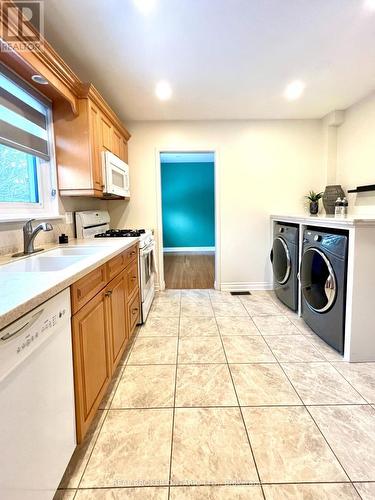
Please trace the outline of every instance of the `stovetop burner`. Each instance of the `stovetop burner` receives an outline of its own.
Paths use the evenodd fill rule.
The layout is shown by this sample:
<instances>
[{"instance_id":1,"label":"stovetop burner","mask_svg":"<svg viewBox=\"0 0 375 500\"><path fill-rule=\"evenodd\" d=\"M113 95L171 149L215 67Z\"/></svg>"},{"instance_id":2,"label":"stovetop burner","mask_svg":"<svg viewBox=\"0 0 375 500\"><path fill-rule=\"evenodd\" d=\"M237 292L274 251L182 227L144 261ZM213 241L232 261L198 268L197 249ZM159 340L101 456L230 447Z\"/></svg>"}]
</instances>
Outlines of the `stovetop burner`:
<instances>
[{"instance_id":1,"label":"stovetop burner","mask_svg":"<svg viewBox=\"0 0 375 500\"><path fill-rule=\"evenodd\" d=\"M145 233L147 231L144 229L110 229L103 233L97 234L96 233L95 238L121 237L138 237Z\"/></svg>"}]
</instances>

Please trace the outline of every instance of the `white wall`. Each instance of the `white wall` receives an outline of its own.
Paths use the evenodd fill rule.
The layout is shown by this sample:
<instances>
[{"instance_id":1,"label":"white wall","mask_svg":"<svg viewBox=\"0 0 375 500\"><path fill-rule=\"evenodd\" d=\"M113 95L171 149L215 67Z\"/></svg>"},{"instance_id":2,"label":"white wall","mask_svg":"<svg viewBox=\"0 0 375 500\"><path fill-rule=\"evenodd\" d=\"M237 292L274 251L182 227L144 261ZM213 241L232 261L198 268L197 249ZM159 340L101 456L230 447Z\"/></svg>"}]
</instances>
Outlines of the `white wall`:
<instances>
[{"instance_id":1,"label":"white wall","mask_svg":"<svg viewBox=\"0 0 375 500\"><path fill-rule=\"evenodd\" d=\"M359 185L375 184L375 92L368 97L346 110L344 123L338 128L337 149L337 183L342 184L344 189L354 188ZM349 208L356 213L375 213L375 192L366 194L353 194L349 195Z\"/></svg>"},{"instance_id":2,"label":"white wall","mask_svg":"<svg viewBox=\"0 0 375 500\"><path fill-rule=\"evenodd\" d=\"M242 283L244 287L264 287L271 283L268 260L270 245L270 226L269 217L270 213L302 212L304 204L303 197L309 189L322 190L325 185L326 175L322 151L323 138L321 122L317 120L290 121L276 121L179 122L137 122L128 125L132 136L129 146L129 162L131 170L131 200L127 202L109 202L112 224L117 227L150 227L158 231L157 222L156 165L156 150L174 150L186 151L193 149L209 150L216 149L218 153L221 215L220 227L221 233L221 279L223 285Z\"/></svg>"}]
</instances>

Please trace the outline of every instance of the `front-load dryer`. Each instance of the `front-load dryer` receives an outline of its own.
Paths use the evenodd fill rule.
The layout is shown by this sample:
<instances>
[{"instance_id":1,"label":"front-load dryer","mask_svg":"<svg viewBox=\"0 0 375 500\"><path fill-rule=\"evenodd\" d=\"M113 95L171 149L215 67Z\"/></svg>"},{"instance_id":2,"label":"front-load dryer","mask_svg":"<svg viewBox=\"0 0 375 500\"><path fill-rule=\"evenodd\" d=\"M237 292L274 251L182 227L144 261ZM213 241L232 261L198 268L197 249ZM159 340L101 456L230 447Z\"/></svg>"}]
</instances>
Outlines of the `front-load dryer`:
<instances>
[{"instance_id":1,"label":"front-load dryer","mask_svg":"<svg viewBox=\"0 0 375 500\"><path fill-rule=\"evenodd\" d=\"M344 231L339 231L307 228L304 233L300 275L302 298L302 317L312 330L328 344L342 354L344 350L347 270L347 260L348 234Z\"/></svg>"},{"instance_id":2,"label":"front-load dryer","mask_svg":"<svg viewBox=\"0 0 375 500\"><path fill-rule=\"evenodd\" d=\"M276 222L274 226L274 231L273 244L270 257L272 263L274 288L276 297L293 311L297 311L298 307L298 283L297 279L298 269L298 257L299 231L298 226L291 224Z\"/></svg>"}]
</instances>

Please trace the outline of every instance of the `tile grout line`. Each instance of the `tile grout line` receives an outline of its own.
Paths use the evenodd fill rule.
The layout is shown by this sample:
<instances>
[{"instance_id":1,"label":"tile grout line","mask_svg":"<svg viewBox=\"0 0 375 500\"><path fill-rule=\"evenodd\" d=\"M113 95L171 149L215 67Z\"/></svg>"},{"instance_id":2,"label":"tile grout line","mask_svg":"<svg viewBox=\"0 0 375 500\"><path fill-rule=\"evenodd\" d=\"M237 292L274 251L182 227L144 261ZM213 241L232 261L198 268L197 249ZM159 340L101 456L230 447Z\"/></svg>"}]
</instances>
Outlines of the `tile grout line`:
<instances>
[{"instance_id":1,"label":"tile grout line","mask_svg":"<svg viewBox=\"0 0 375 500\"><path fill-rule=\"evenodd\" d=\"M104 424L107 418L109 410L108 409L104 410L101 410L105 412L105 415L101 424L99 430L95 439L84 468L77 486L76 490L78 491L82 482L83 478L85 474L92 455L97 442L102 430Z\"/></svg>"},{"instance_id":2,"label":"tile grout line","mask_svg":"<svg viewBox=\"0 0 375 500\"><path fill-rule=\"evenodd\" d=\"M75 497L77 493L80 488L82 481L87 469L89 463L102 430L105 422L106 422L110 409L106 407L106 409L101 410L105 412L105 415L101 424L95 440L94 441L91 451L87 460L81 476L76 489ZM139 333L139 330L134 337L128 353L127 352L126 361L123 366L121 374L123 373L127 364ZM118 391L117 390L117 385L116 388L114 392Z\"/></svg>"},{"instance_id":3,"label":"tile grout line","mask_svg":"<svg viewBox=\"0 0 375 500\"><path fill-rule=\"evenodd\" d=\"M266 338L261 332L257 325L255 325L263 339L271 351L275 358L278 364L300 400L301 400L303 406L310 416L316 427L334 456L344 472L352 486L354 487L353 483L350 478L346 470L328 442L322 431L311 414L308 408L305 404L286 373L277 357L273 352L271 347L268 343ZM324 359L326 358L313 344L309 342L312 346L318 352L323 355ZM249 314L251 318L253 317ZM298 327L297 328L299 331Z\"/></svg>"},{"instance_id":4,"label":"tile grout line","mask_svg":"<svg viewBox=\"0 0 375 500\"><path fill-rule=\"evenodd\" d=\"M112 412L124 412L134 410L164 410L176 408L177 409L200 409L237 408L240 406L243 408L279 408L288 407L288 408L305 406L304 404L292 403L288 403L286 404L270 404L248 405L244 404L216 405L211 405L177 406L155 406L133 407L119 407L107 409L102 409L103 412L109 410ZM372 408L374 405L359 403L336 403L334 404L327 403L323 404L308 404L307 407L327 407L364 406ZM221 363L220 366L226 366L228 363ZM233 366L236 363L229 363L229 366ZM246 365L251 365L254 363L249 363ZM276 363L272 364L276 366Z\"/></svg>"},{"instance_id":5,"label":"tile grout line","mask_svg":"<svg viewBox=\"0 0 375 500\"><path fill-rule=\"evenodd\" d=\"M173 407L156 407L152 409L173 409L171 447L169 474L169 484L162 487L168 487L168 500L170 496L171 489L178 485L171 485L172 459L173 449L175 413L177 408L193 409L198 408L239 408L253 458L263 496L265 499L262 484L279 484L270 482L261 483L258 468L252 448L250 440L244 420L239 400L226 353L223 341L223 337L219 328L216 313L212 316L215 320L225 357L226 363L179 363L178 361L180 332L181 322L181 294L178 321L177 346L174 392L174 400ZM185 365L227 365L239 406L210 406L204 407L200 406L188 407L176 407L177 383L178 364ZM108 407L103 409L105 416L99 430L80 480L75 490L74 499L80 489L87 489L85 488L80 488L81 483L85 473L103 426L107 418L109 411L112 410L111 405L121 379L127 366L147 366L151 363L135 365L128 364L135 342L139 338L140 328L133 340L132 344L121 370L121 375L116 385L113 389L113 395ZM329 444L327 440L309 411L306 404L302 400L278 359L274 355L276 362L279 366L301 401L302 405L251 405L243 407L304 407L308 413L324 439L333 454L348 478L351 485L356 489L354 483L350 479L344 468ZM333 364L334 360L330 360L320 351L318 347L309 342L315 350L322 355L324 359L310 363L326 363L332 366L345 381L366 401L367 401L339 371ZM311 406L373 406L368 402L366 403L352 403L320 404L308 405ZM260 334L255 337L261 336L264 341L273 354L273 352L267 341L267 336L262 334L257 326L255 325ZM115 408L118 410L150 409L152 408ZM336 481L332 482L326 481L325 483L338 483L349 484L345 481ZM244 306L243 306L246 311L247 315L254 323L253 318ZM298 326L295 325L299 333L305 338L308 337L301 332ZM281 311L279 316L285 316L293 324L289 317ZM260 364L261 362L248 363L231 363L234 364ZM156 363L156 365L173 365L173 363ZM145 336L145 338L158 338L159 336ZM311 362L305 361L289 363L299 363L303 364ZM164 338L174 338L174 336L160 336ZM275 364L275 362L265 362L265 364ZM211 296L209 295L210 302L213 310ZM196 336L190 336L190 338L198 337L203 338L198 335ZM208 485L205 482L198 486ZM216 338L217 335L207 336ZM224 484L217 486L226 486L225 482ZM98 487L92 489L103 489ZM311 482L306 482L306 484L311 484ZM165 318L161 315L160 319ZM364 482L372 482L370 481L361 481ZM243 335L235 335L237 337ZM279 483L282 484L287 484L289 483ZM292 481L290 484L294 484Z\"/></svg>"},{"instance_id":6,"label":"tile grout line","mask_svg":"<svg viewBox=\"0 0 375 500\"><path fill-rule=\"evenodd\" d=\"M325 359L327 363L331 365L336 371L352 388L366 403L356 403L359 404L365 405L366 404L371 405L367 398L365 398L363 394L358 390L355 387L338 369L333 363L348 363L343 360L344 361L338 361L330 360L330 359L326 357L326 355L312 344L321 354ZM297 325L295 325L299 332L306 337L308 335L304 335ZM312 331L319 339L320 337ZM349 403L352 404L354 403ZM312 406L314 405L309 405Z\"/></svg>"},{"instance_id":7,"label":"tile grout line","mask_svg":"<svg viewBox=\"0 0 375 500\"><path fill-rule=\"evenodd\" d=\"M168 500L170 500L170 490L171 485L172 465L173 449L174 435L174 428L176 408L175 406L176 402L177 380L178 365L179 347L180 332L181 320L181 291L180 293L179 311L178 324L178 329L176 355L175 377L174 390L173 407L172 416L171 436L170 457L169 473L168 484Z\"/></svg>"},{"instance_id":8,"label":"tile grout line","mask_svg":"<svg viewBox=\"0 0 375 500\"><path fill-rule=\"evenodd\" d=\"M343 466L341 462L332 448L322 431L313 417L302 399L294 386L294 385L283 368L276 356L275 357L275 358L284 374L291 385L298 396L302 403L302 405L310 416L316 427L334 456L347 477L350 483L353 485L353 483L350 478L346 470ZM266 339L264 339L267 344L271 350L272 351L271 347L268 344ZM263 338L265 337L261 334Z\"/></svg>"},{"instance_id":9,"label":"tile grout line","mask_svg":"<svg viewBox=\"0 0 375 500\"><path fill-rule=\"evenodd\" d=\"M352 388L356 393L360 395L365 402L366 403L362 403L362 405L366 405L366 404L371 406L372 403L369 402L367 398L365 398L363 394L356 389L352 384L345 376L345 375L340 372L333 363L333 361L327 360L329 363L336 371Z\"/></svg>"},{"instance_id":10,"label":"tile grout line","mask_svg":"<svg viewBox=\"0 0 375 500\"><path fill-rule=\"evenodd\" d=\"M234 392L237 400L239 412L240 412L242 422L246 435L252 457L261 490L262 495L264 500L266 500L265 494L263 488L255 456L251 443L249 434L246 425L236 388L231 371L222 337L218 323L215 314L214 316L215 320L219 333L220 340L222 345L222 347L226 361L227 368L229 372L231 379ZM248 314L248 312L244 306L244 308ZM211 303L212 305L211 296L210 298Z\"/></svg>"}]
</instances>

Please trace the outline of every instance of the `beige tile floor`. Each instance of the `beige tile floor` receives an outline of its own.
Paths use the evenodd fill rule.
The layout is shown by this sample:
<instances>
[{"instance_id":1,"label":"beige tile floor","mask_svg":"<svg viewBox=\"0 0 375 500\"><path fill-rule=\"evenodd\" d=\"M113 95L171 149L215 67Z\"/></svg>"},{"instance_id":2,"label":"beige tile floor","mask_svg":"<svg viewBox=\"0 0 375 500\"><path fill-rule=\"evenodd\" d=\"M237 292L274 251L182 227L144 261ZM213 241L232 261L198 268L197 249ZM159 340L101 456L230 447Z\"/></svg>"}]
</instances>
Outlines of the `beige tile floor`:
<instances>
[{"instance_id":1,"label":"beige tile floor","mask_svg":"<svg viewBox=\"0 0 375 500\"><path fill-rule=\"evenodd\" d=\"M243 500L247 499L262 500L374 500L375 494L375 363L348 364L319 338L294 314L279 303L272 292L254 292L251 296L233 297L228 293L209 290L175 290L158 293L146 325L139 329L129 350L124 356L85 440L76 450L55 496L55 500L199 500Z\"/></svg>"}]
</instances>

